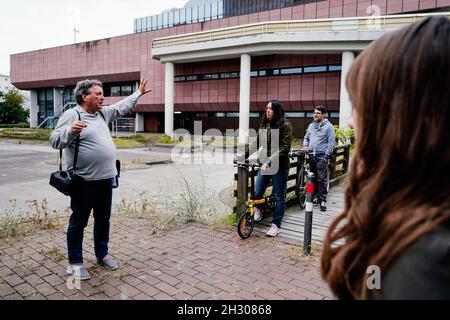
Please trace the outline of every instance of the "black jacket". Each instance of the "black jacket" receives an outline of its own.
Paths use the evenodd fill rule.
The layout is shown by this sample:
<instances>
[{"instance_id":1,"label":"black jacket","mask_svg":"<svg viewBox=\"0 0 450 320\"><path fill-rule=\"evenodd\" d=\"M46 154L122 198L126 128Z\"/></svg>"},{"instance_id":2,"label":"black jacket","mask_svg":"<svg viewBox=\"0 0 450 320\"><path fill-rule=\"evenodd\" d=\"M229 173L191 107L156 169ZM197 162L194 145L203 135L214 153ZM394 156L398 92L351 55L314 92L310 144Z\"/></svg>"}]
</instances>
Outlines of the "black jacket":
<instances>
[{"instance_id":1,"label":"black jacket","mask_svg":"<svg viewBox=\"0 0 450 320\"><path fill-rule=\"evenodd\" d=\"M384 299L392 300L403 299L419 299L424 300L431 299L435 300L450 299L450 220L448 222L438 227L433 231L421 237L399 257L389 269L382 279L382 286L381 290Z\"/></svg>"}]
</instances>

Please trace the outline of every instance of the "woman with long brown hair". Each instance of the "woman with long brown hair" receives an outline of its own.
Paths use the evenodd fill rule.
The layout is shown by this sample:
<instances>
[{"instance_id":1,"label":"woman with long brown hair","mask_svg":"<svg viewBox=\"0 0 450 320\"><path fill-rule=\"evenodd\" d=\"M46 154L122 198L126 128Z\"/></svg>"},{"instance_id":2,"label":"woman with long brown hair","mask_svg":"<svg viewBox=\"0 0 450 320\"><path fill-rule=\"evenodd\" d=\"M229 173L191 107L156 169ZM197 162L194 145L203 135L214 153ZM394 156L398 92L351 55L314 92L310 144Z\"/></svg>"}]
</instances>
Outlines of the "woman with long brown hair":
<instances>
[{"instance_id":1,"label":"woman with long brown hair","mask_svg":"<svg viewBox=\"0 0 450 320\"><path fill-rule=\"evenodd\" d=\"M345 194L345 209L331 225L325 238L321 264L322 277L327 281L335 295L341 299L450 299L450 179L445 178L450 170L449 126L450 122L450 20L444 17L431 17L384 36L374 42L358 56L348 75L346 82L353 108L352 120L356 138L355 148L349 171L349 182ZM369 285L374 270L379 270L381 282L377 287Z\"/></svg>"},{"instance_id":2,"label":"woman with long brown hair","mask_svg":"<svg viewBox=\"0 0 450 320\"><path fill-rule=\"evenodd\" d=\"M251 154L257 151L258 155L258 161L262 164L261 169L258 173L255 184L255 199L261 199L270 181L272 181L273 193L275 197L276 203L272 219L272 223L266 234L268 236L273 237L279 234L283 217L285 212L285 197L290 165L289 154L291 147L293 136L293 130L292 126L285 118L285 113L283 104L277 100L271 100L267 105L256 139L251 145L246 147L244 156L246 160ZM255 221L258 222L262 220L263 216L261 210L255 206ZM257 150L261 147L261 151Z\"/></svg>"}]
</instances>

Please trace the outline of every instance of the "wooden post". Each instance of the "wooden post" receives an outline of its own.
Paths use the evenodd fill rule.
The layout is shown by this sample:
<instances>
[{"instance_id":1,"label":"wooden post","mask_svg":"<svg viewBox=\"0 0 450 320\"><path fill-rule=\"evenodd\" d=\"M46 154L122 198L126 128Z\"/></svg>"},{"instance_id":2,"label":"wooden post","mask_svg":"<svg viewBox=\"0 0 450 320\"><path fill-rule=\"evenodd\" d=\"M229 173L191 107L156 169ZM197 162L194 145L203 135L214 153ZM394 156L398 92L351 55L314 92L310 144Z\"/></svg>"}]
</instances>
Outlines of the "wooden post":
<instances>
[{"instance_id":1,"label":"wooden post","mask_svg":"<svg viewBox=\"0 0 450 320\"><path fill-rule=\"evenodd\" d=\"M344 155L343 166L343 170L344 174L348 172L349 163L350 151L350 145L346 145L344 149Z\"/></svg>"},{"instance_id":2,"label":"wooden post","mask_svg":"<svg viewBox=\"0 0 450 320\"><path fill-rule=\"evenodd\" d=\"M329 166L330 172L330 180L334 179L336 176L336 165L337 149L340 147L336 147L333 151L333 153L331 157L330 158L330 162Z\"/></svg>"},{"instance_id":3,"label":"wooden post","mask_svg":"<svg viewBox=\"0 0 450 320\"><path fill-rule=\"evenodd\" d=\"M239 219L239 216L243 211L245 207L248 196L248 185L249 173L246 169L239 167L238 168L237 189L237 197L236 210L236 214Z\"/></svg>"}]
</instances>

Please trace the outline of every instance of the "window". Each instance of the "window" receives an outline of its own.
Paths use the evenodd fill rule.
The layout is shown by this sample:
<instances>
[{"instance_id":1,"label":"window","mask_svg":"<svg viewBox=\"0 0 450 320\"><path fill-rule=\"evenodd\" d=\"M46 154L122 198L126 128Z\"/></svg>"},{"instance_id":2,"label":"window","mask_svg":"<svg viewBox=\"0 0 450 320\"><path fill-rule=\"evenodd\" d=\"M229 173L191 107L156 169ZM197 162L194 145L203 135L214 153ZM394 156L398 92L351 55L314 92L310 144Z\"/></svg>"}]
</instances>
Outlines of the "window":
<instances>
[{"instance_id":1,"label":"window","mask_svg":"<svg viewBox=\"0 0 450 320\"><path fill-rule=\"evenodd\" d=\"M44 89L39 89L37 90L38 100L39 111L38 118L39 123L41 123L46 118L54 115L54 103L53 88L42 88Z\"/></svg>"},{"instance_id":2,"label":"window","mask_svg":"<svg viewBox=\"0 0 450 320\"><path fill-rule=\"evenodd\" d=\"M190 76L186 76L186 80L189 81L198 80L198 76L196 75L188 75Z\"/></svg>"},{"instance_id":3,"label":"window","mask_svg":"<svg viewBox=\"0 0 450 320\"><path fill-rule=\"evenodd\" d=\"M249 118L259 118L260 116L259 112L250 112L249 116L251 117Z\"/></svg>"},{"instance_id":4,"label":"window","mask_svg":"<svg viewBox=\"0 0 450 320\"><path fill-rule=\"evenodd\" d=\"M287 118L305 118L305 112L286 112L285 114Z\"/></svg>"},{"instance_id":5,"label":"window","mask_svg":"<svg viewBox=\"0 0 450 320\"><path fill-rule=\"evenodd\" d=\"M118 83L108 83L104 84L103 89L105 98L106 97L115 97L128 96L132 94L134 90L135 86L135 82L122 82Z\"/></svg>"},{"instance_id":6,"label":"window","mask_svg":"<svg viewBox=\"0 0 450 320\"><path fill-rule=\"evenodd\" d=\"M303 73L302 72L302 68L285 68L280 70L282 75L299 74Z\"/></svg>"},{"instance_id":7,"label":"window","mask_svg":"<svg viewBox=\"0 0 450 320\"><path fill-rule=\"evenodd\" d=\"M228 117L239 117L239 112L227 112L226 115Z\"/></svg>"},{"instance_id":8,"label":"window","mask_svg":"<svg viewBox=\"0 0 450 320\"><path fill-rule=\"evenodd\" d=\"M304 73L314 73L325 72L327 71L327 67L325 66L316 66L312 67L304 67Z\"/></svg>"},{"instance_id":9,"label":"window","mask_svg":"<svg viewBox=\"0 0 450 320\"><path fill-rule=\"evenodd\" d=\"M328 67L328 71L332 72L335 71L341 71L342 69L343 68L339 65L331 65L329 66Z\"/></svg>"},{"instance_id":10,"label":"window","mask_svg":"<svg viewBox=\"0 0 450 320\"><path fill-rule=\"evenodd\" d=\"M256 70L251 71L250 74L251 77L266 77L270 76L291 75L311 73L334 72L342 70L340 65L319 65L317 66L299 67L279 68ZM207 74L192 75L180 76L175 77L175 82L205 80L226 79L239 78L240 72L226 72Z\"/></svg>"},{"instance_id":11,"label":"window","mask_svg":"<svg viewBox=\"0 0 450 320\"><path fill-rule=\"evenodd\" d=\"M216 117L225 117L225 113L223 112L218 112L217 114L216 112Z\"/></svg>"},{"instance_id":12,"label":"window","mask_svg":"<svg viewBox=\"0 0 450 320\"><path fill-rule=\"evenodd\" d=\"M128 96L132 94L133 92L133 86L131 85L123 85L121 88L121 92L122 96Z\"/></svg>"},{"instance_id":13,"label":"window","mask_svg":"<svg viewBox=\"0 0 450 320\"><path fill-rule=\"evenodd\" d=\"M65 87L63 91L63 96L64 104L70 102L75 102L76 100L74 95L74 91L75 87Z\"/></svg>"},{"instance_id":14,"label":"window","mask_svg":"<svg viewBox=\"0 0 450 320\"><path fill-rule=\"evenodd\" d=\"M202 77L203 81L204 80L219 79L219 74L217 73L215 74L204 74Z\"/></svg>"},{"instance_id":15,"label":"window","mask_svg":"<svg viewBox=\"0 0 450 320\"><path fill-rule=\"evenodd\" d=\"M121 86L112 86L110 90L111 93L110 94L111 97L116 97L121 96L120 87Z\"/></svg>"},{"instance_id":16,"label":"window","mask_svg":"<svg viewBox=\"0 0 450 320\"><path fill-rule=\"evenodd\" d=\"M229 73L221 73L220 76L221 79L236 78L240 77L238 72L231 72Z\"/></svg>"}]
</instances>

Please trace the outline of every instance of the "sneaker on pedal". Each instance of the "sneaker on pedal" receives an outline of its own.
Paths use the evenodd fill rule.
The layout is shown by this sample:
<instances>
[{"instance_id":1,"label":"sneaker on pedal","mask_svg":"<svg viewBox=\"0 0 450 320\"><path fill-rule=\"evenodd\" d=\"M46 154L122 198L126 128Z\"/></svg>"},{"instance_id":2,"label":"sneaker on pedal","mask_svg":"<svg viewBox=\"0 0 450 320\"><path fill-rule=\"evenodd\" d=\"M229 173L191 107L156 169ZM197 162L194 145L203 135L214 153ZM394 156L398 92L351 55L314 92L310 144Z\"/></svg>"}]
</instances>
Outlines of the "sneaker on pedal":
<instances>
[{"instance_id":1,"label":"sneaker on pedal","mask_svg":"<svg viewBox=\"0 0 450 320\"><path fill-rule=\"evenodd\" d=\"M262 213L261 211L258 207L254 207L254 218L255 222L260 222L262 219Z\"/></svg>"},{"instance_id":2,"label":"sneaker on pedal","mask_svg":"<svg viewBox=\"0 0 450 320\"><path fill-rule=\"evenodd\" d=\"M272 223L271 227L270 228L266 234L268 236L273 237L277 236L279 232L279 227L278 229L277 225Z\"/></svg>"},{"instance_id":3,"label":"sneaker on pedal","mask_svg":"<svg viewBox=\"0 0 450 320\"><path fill-rule=\"evenodd\" d=\"M322 211L326 211L327 209L325 200L324 202L323 200L320 204L320 210Z\"/></svg>"}]
</instances>

